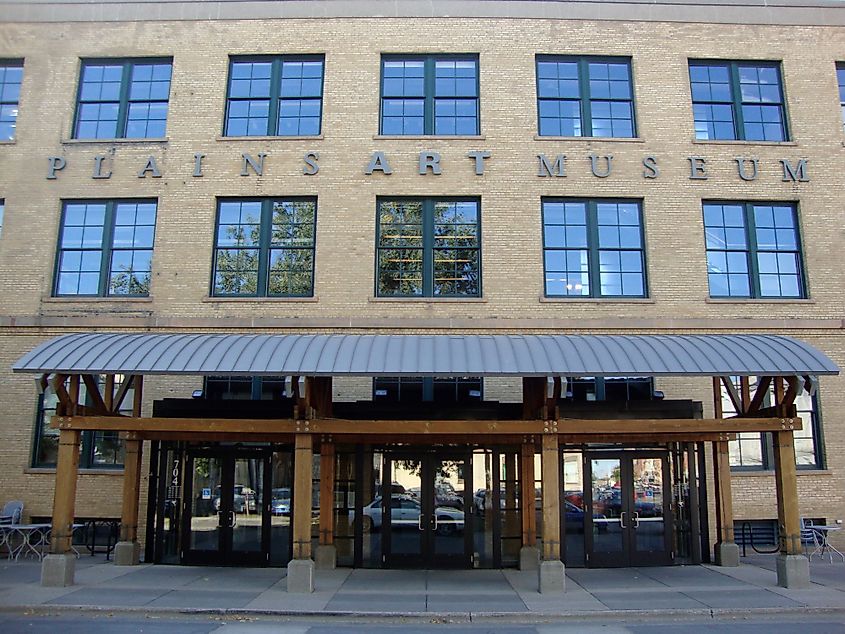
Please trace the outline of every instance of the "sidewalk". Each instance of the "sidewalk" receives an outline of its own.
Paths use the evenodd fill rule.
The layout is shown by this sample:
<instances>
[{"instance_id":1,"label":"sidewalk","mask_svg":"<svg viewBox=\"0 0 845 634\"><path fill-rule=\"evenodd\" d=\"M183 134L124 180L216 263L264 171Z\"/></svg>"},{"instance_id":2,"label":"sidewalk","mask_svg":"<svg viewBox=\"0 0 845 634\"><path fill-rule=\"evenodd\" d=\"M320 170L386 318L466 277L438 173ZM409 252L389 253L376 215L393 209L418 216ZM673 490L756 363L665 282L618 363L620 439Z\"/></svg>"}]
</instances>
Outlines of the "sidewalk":
<instances>
[{"instance_id":1,"label":"sidewalk","mask_svg":"<svg viewBox=\"0 0 845 634\"><path fill-rule=\"evenodd\" d=\"M119 568L99 557L81 556L77 563L76 585L68 588L41 588L39 561L0 562L0 610L80 608L125 611L233 614L339 615L344 614L481 617L503 613L520 620L565 615L608 617L616 615L660 616L677 615L719 615L760 613L845 612L845 563L811 562L812 588L803 591L777 588L773 556L749 556L738 569L701 566L613 569L568 569L566 592L560 595L541 595L536 591L537 573L512 570L349 570L317 571L317 589L312 595L287 594L284 568L231 568L146 565Z\"/></svg>"}]
</instances>

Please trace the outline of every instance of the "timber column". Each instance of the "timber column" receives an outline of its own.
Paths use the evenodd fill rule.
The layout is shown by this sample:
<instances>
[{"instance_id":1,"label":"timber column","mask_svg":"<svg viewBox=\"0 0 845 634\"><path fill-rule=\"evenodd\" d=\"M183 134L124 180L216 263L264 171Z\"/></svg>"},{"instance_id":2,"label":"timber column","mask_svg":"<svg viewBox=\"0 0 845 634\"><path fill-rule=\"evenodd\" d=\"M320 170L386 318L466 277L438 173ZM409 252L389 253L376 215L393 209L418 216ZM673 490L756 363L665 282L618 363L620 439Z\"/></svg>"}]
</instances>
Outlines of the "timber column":
<instances>
[{"instance_id":1,"label":"timber column","mask_svg":"<svg viewBox=\"0 0 845 634\"><path fill-rule=\"evenodd\" d=\"M734 540L733 513L730 462L728 441L717 441L713 443L714 486L718 542L714 546L715 564L729 568L739 566L739 549ZM721 397L721 379L713 376L713 389L715 418L724 418ZM742 377L744 379L743 388L747 387L747 377ZM748 403L747 397L743 397L741 403ZM741 406L736 409L740 412L745 406Z\"/></svg>"},{"instance_id":2,"label":"timber column","mask_svg":"<svg viewBox=\"0 0 845 634\"><path fill-rule=\"evenodd\" d=\"M539 564L538 589L540 593L562 593L565 589L565 576L564 565L561 560L560 537L560 518L559 445L556 426L545 433L542 438L542 505L543 509L542 544L542 559Z\"/></svg>"},{"instance_id":3,"label":"timber column","mask_svg":"<svg viewBox=\"0 0 845 634\"><path fill-rule=\"evenodd\" d=\"M56 483L54 495L50 552L42 560L41 586L65 587L74 584L75 556L71 549L73 533L73 526L79 457L80 431L62 429L60 433L56 472Z\"/></svg>"},{"instance_id":4,"label":"timber column","mask_svg":"<svg viewBox=\"0 0 845 634\"><path fill-rule=\"evenodd\" d=\"M295 439L293 510L293 558L287 566L287 591L293 593L310 593L314 591L314 572L315 564L311 557L312 472L313 441L311 433L297 433Z\"/></svg>"},{"instance_id":5,"label":"timber column","mask_svg":"<svg viewBox=\"0 0 845 634\"><path fill-rule=\"evenodd\" d=\"M130 436L125 441L125 454L124 467L122 512L119 542L115 545L114 556L114 564L120 566L138 565L140 559L140 545L137 538L138 511L139 507L141 462L143 441L133 437L134 434L130 432Z\"/></svg>"}]
</instances>

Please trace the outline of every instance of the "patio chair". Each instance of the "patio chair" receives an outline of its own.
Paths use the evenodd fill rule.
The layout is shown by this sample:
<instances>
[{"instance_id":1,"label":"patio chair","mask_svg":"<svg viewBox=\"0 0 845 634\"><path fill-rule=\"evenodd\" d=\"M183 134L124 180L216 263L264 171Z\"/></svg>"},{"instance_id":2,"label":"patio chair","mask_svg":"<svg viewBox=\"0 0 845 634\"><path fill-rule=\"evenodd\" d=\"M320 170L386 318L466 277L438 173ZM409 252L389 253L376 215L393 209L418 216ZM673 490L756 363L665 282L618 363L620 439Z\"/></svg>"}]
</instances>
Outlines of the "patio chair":
<instances>
[{"instance_id":1,"label":"patio chair","mask_svg":"<svg viewBox=\"0 0 845 634\"><path fill-rule=\"evenodd\" d=\"M24 505L22 501L11 501L6 503L0 512L0 525L20 524Z\"/></svg>"},{"instance_id":2,"label":"patio chair","mask_svg":"<svg viewBox=\"0 0 845 634\"><path fill-rule=\"evenodd\" d=\"M813 520L800 517L800 538L804 549L804 553L810 557L817 552L821 545L819 533L813 529ZM811 544L814 550L808 555L808 549Z\"/></svg>"}]
</instances>

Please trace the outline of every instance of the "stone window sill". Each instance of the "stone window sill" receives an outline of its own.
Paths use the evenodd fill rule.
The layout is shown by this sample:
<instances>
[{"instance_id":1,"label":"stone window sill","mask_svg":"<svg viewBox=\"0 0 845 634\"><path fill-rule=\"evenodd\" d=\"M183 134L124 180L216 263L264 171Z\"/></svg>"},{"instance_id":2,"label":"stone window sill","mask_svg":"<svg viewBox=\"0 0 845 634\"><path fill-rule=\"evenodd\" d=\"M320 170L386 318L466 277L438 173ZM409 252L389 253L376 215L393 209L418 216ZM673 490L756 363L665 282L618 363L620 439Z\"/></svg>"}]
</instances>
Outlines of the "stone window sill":
<instances>
[{"instance_id":1,"label":"stone window sill","mask_svg":"<svg viewBox=\"0 0 845 634\"><path fill-rule=\"evenodd\" d=\"M645 143L645 139L638 137L631 138L625 137L603 137L581 136L572 137L570 136L558 136L534 135L533 139L536 141L547 141L564 142L581 141L586 142L641 143Z\"/></svg>"},{"instance_id":2,"label":"stone window sill","mask_svg":"<svg viewBox=\"0 0 845 634\"><path fill-rule=\"evenodd\" d=\"M153 302L153 297L149 296L143 297L133 297L111 296L102 297L100 296L63 296L57 297L49 296L45 296L40 300L45 303L86 303L90 302L99 303L109 302L130 303L148 303Z\"/></svg>"},{"instance_id":3,"label":"stone window sill","mask_svg":"<svg viewBox=\"0 0 845 634\"><path fill-rule=\"evenodd\" d=\"M401 303L405 302L416 303L430 303L434 304L447 303L488 303L487 299L480 297L469 297L465 298L459 297L369 297L367 302L374 303Z\"/></svg>"},{"instance_id":4,"label":"stone window sill","mask_svg":"<svg viewBox=\"0 0 845 634\"><path fill-rule=\"evenodd\" d=\"M694 139L692 139L692 144L709 145L744 146L762 146L785 147L798 147L797 141L762 141L748 140L702 139Z\"/></svg>"},{"instance_id":5,"label":"stone window sill","mask_svg":"<svg viewBox=\"0 0 845 634\"><path fill-rule=\"evenodd\" d=\"M217 136L214 140L224 142L231 141L235 142L254 141L291 141L314 140L323 140L325 136L321 134L319 135L287 136L270 136L266 135L258 136Z\"/></svg>"},{"instance_id":6,"label":"stone window sill","mask_svg":"<svg viewBox=\"0 0 845 634\"><path fill-rule=\"evenodd\" d=\"M642 304L654 304L657 302L652 298L604 298L578 297L580 296L564 297L548 297L542 296L538 299L540 303L587 303Z\"/></svg>"},{"instance_id":7,"label":"stone window sill","mask_svg":"<svg viewBox=\"0 0 845 634\"><path fill-rule=\"evenodd\" d=\"M90 144L95 145L130 144L136 145L151 144L159 145L169 143L169 137L163 137L161 138L124 138L102 139L64 139L60 142L64 145L86 145Z\"/></svg>"},{"instance_id":8,"label":"stone window sill","mask_svg":"<svg viewBox=\"0 0 845 634\"><path fill-rule=\"evenodd\" d=\"M705 299L705 303L712 304L734 304L738 305L757 304L780 304L784 305L801 304L816 304L815 300L808 298L718 298L708 298Z\"/></svg>"},{"instance_id":9,"label":"stone window sill","mask_svg":"<svg viewBox=\"0 0 845 634\"><path fill-rule=\"evenodd\" d=\"M204 303L263 303L268 302L272 303L276 302L287 303L285 302L300 303L316 303L320 300L317 296L307 297L227 297L205 296L200 300Z\"/></svg>"},{"instance_id":10,"label":"stone window sill","mask_svg":"<svg viewBox=\"0 0 845 634\"><path fill-rule=\"evenodd\" d=\"M375 140L435 140L439 141L446 140L486 140L486 136L482 135L375 135L371 138Z\"/></svg>"},{"instance_id":11,"label":"stone window sill","mask_svg":"<svg viewBox=\"0 0 845 634\"><path fill-rule=\"evenodd\" d=\"M123 476L124 472L123 467L110 469L102 468L79 468L79 475L100 475ZM29 467L24 469L24 474L56 474L56 467Z\"/></svg>"}]
</instances>

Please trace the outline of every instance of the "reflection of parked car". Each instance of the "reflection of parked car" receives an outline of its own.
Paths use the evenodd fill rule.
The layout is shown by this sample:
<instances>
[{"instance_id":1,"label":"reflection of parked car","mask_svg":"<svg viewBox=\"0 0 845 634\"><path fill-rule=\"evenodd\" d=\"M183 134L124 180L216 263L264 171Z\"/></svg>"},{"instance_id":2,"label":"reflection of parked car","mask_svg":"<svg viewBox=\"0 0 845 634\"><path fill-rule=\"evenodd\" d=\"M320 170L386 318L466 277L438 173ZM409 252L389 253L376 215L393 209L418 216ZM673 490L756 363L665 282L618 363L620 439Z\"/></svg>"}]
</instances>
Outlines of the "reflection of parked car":
<instances>
[{"instance_id":1,"label":"reflection of parked car","mask_svg":"<svg viewBox=\"0 0 845 634\"><path fill-rule=\"evenodd\" d=\"M411 496L404 494L393 494L391 501L391 527L396 528L406 527L419 529L421 510L420 502ZM437 506L435 512L438 534L447 535L464 529L464 512L451 507ZM379 496L363 508L364 533L380 528L382 524L382 498Z\"/></svg>"},{"instance_id":2,"label":"reflection of parked car","mask_svg":"<svg viewBox=\"0 0 845 634\"><path fill-rule=\"evenodd\" d=\"M272 490L272 496L271 511L273 515L289 516L291 509L291 492L289 488L277 488Z\"/></svg>"},{"instance_id":3,"label":"reflection of parked car","mask_svg":"<svg viewBox=\"0 0 845 634\"><path fill-rule=\"evenodd\" d=\"M255 491L250 488L243 485L235 485L234 490L232 506L232 510L236 513L252 513L256 512L256 496ZM212 502L215 511L220 512L220 492L221 488L219 484L215 489L215 495Z\"/></svg>"}]
</instances>

